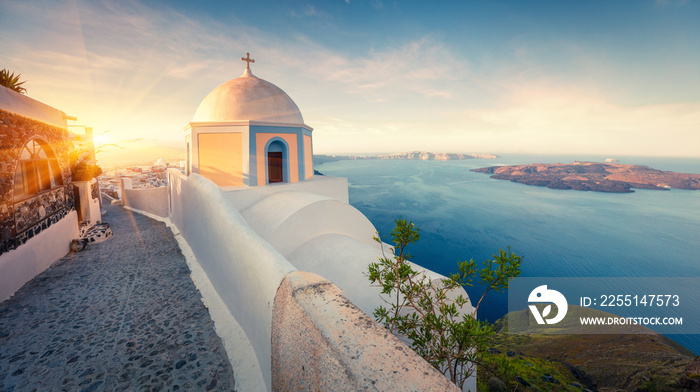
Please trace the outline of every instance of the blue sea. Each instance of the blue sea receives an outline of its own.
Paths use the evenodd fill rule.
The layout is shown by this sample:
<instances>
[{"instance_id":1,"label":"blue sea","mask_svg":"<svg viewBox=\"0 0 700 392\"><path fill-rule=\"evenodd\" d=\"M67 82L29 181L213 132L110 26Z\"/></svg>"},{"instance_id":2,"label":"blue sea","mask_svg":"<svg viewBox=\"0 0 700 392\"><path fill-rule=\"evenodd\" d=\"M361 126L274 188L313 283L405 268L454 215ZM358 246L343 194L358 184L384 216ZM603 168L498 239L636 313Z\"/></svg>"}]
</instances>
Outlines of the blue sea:
<instances>
[{"instance_id":1,"label":"blue sea","mask_svg":"<svg viewBox=\"0 0 700 392\"><path fill-rule=\"evenodd\" d=\"M421 230L421 240L409 249L414 262L445 275L456 271L456 261L473 259L480 263L508 245L516 254L524 256L521 277L573 276L581 277L700 277L700 191L675 190L665 191L636 189L634 193L625 194L556 190L491 179L487 174L471 172L470 169L499 165L538 163L570 163L576 160L601 162L607 157L591 156L504 155L494 160L419 161L415 160L344 160L317 165L316 169L328 176L348 177L350 203L370 219L386 242L391 242L389 234L397 217L411 219ZM621 163L646 165L661 170L700 174L700 158L681 158L617 157ZM489 292L479 311L479 317L493 321L507 313L507 294ZM668 335L696 353L700 355L700 335ZM466 288L471 298L478 299L483 291L480 286Z\"/></svg>"}]
</instances>

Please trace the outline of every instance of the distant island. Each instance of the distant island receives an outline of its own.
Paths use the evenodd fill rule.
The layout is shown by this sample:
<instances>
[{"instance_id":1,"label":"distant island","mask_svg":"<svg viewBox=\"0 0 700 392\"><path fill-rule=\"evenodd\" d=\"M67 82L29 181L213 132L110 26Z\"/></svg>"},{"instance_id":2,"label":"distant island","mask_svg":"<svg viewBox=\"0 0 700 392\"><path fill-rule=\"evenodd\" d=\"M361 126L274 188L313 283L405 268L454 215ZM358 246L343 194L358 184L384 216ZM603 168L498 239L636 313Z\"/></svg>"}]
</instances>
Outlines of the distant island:
<instances>
[{"instance_id":1,"label":"distant island","mask_svg":"<svg viewBox=\"0 0 700 392\"><path fill-rule=\"evenodd\" d=\"M452 160L475 159L497 159L498 156L491 154L480 154L472 153L468 154L456 153L437 153L421 151L414 151L410 152L375 155L314 155L314 164L322 164L326 162L330 162L342 160L360 160L383 159L412 160Z\"/></svg>"},{"instance_id":2,"label":"distant island","mask_svg":"<svg viewBox=\"0 0 700 392\"><path fill-rule=\"evenodd\" d=\"M471 171L491 174L491 178L511 181L536 186L544 186L551 189L569 189L586 191L625 193L634 192L631 188L663 190L675 189L700 190L700 174L688 174L657 170L646 166L609 163L581 162L576 161L571 164L536 164L505 166L496 166L477 169Z\"/></svg>"}]
</instances>

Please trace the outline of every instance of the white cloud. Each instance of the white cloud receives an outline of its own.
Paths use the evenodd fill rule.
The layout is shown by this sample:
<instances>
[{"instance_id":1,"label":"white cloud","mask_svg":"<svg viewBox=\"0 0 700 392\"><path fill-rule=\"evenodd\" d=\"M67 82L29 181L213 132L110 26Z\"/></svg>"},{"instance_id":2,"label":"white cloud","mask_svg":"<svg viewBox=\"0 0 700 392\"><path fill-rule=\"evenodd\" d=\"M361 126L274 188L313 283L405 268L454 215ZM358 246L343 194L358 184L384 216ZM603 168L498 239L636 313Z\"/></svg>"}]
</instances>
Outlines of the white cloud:
<instances>
[{"instance_id":1,"label":"white cloud","mask_svg":"<svg viewBox=\"0 0 700 392\"><path fill-rule=\"evenodd\" d=\"M381 98L385 100L399 99L407 94L415 96L450 98L458 93L459 83L470 74L464 60L458 60L452 52L442 43L430 37L425 37L400 46L372 51L363 57L341 55L311 42L306 42L308 57L313 59L311 65L305 67L314 74L323 77L327 82L339 84L346 93L358 94L371 99Z\"/></svg>"},{"instance_id":2,"label":"white cloud","mask_svg":"<svg viewBox=\"0 0 700 392\"><path fill-rule=\"evenodd\" d=\"M455 49L431 34L354 54L328 47L315 38L300 34L280 35L251 26L233 17L225 24L201 16L196 19L163 6L156 9L132 0L121 2L73 2L73 8L50 2L7 2L0 7L19 27L12 29L0 27L3 65L27 78L28 95L79 117L79 121L100 130L109 129L113 139L147 138L182 140L182 130L205 95L220 83L240 75L245 65L238 60L247 51L258 61L252 66L255 74L282 87L298 103L308 124L315 128L315 150L319 152L424 149L470 152L525 149L535 152L556 152L558 147L594 151L604 148L642 153L661 151L669 155L691 155L698 144L699 103L625 106L612 101L609 87L595 81L595 73L606 66L586 49L563 41L545 44L515 41L511 52L492 60L468 61ZM572 72L553 73L554 65L546 63L551 52L580 65L581 72L592 77L568 80ZM311 5L304 12L310 17L324 16Z\"/></svg>"},{"instance_id":3,"label":"white cloud","mask_svg":"<svg viewBox=\"0 0 700 392\"><path fill-rule=\"evenodd\" d=\"M609 102L603 96L576 90L575 86L563 86L557 89L539 89L533 86L514 86L509 101L499 108L466 110L458 114L455 123L464 124L465 132L492 133L494 141L500 141L500 148L513 150L520 148L553 153L603 153L633 155L677 155L692 156L700 142L697 126L700 122L700 103L663 104L626 107Z\"/></svg>"}]
</instances>

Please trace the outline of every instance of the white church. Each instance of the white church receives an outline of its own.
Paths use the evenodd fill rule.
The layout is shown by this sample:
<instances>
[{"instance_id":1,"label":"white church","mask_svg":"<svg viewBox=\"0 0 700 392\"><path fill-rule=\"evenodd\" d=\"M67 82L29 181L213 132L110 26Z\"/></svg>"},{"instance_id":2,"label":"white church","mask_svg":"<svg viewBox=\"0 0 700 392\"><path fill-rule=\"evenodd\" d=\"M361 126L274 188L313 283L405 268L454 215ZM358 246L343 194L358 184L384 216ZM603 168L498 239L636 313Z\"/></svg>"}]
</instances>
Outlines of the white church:
<instances>
[{"instance_id":1,"label":"white church","mask_svg":"<svg viewBox=\"0 0 700 392\"><path fill-rule=\"evenodd\" d=\"M381 288L371 286L366 275L368 265L383 255L381 246L373 240L377 230L365 216L349 204L347 179L313 174L313 128L305 124L300 109L283 90L253 74L250 55L246 53L244 74L218 86L202 100L190 123L185 126L186 174L169 169L168 218L181 234L216 294L213 300L203 293L219 331L231 328L238 332L221 332L226 347L236 340L225 336L239 336L233 350L255 366L231 361L244 389L263 386L262 390L317 390L362 389L371 378L375 390L452 390L454 386L412 351L396 348L400 343L370 317L376 307L387 304L380 295ZM463 390L476 390L476 379L472 377ZM410 374L393 372L394 368L411 369ZM427 276L438 279L443 277L426 269ZM242 346L249 347L249 356L240 354ZM473 312L469 303L462 311ZM385 243L384 252L390 254L391 250Z\"/></svg>"},{"instance_id":2,"label":"white church","mask_svg":"<svg viewBox=\"0 0 700 392\"><path fill-rule=\"evenodd\" d=\"M312 128L305 125L300 111L291 98L275 85L253 75L249 65L255 61L247 54L242 60L248 63L242 76L222 84L207 95L199 106L192 121L186 127L186 151L187 173L197 173L211 180L219 186L263 185L280 182L293 183L313 177L312 158Z\"/></svg>"}]
</instances>

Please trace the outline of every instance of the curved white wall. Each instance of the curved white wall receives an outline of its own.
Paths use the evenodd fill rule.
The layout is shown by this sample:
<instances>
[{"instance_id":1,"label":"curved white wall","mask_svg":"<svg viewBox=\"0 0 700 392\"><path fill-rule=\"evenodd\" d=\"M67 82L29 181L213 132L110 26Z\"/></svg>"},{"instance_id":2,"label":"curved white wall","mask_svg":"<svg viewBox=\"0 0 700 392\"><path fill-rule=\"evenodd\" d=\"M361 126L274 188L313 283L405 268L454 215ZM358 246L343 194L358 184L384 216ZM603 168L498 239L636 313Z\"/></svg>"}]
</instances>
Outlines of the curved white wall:
<instances>
[{"instance_id":1,"label":"curved white wall","mask_svg":"<svg viewBox=\"0 0 700 392\"><path fill-rule=\"evenodd\" d=\"M297 189L284 191L278 189L276 193L265 195L241 211L241 215L258 234L272 245L299 270L316 273L331 281L343 290L348 299L369 315L373 314L375 308L386 304L380 296L381 288L372 287L366 275L369 263L376 262L382 255L382 250L379 244L371 238L376 235L376 230L369 220L357 209L346 203L327 196ZM413 264L414 269L425 272L427 276L435 280L444 279L442 275ZM390 246L384 244L384 252L387 257L393 256ZM468 298L466 292L461 288L452 293L455 297L460 294ZM467 304L463 311L472 312L474 308Z\"/></svg>"},{"instance_id":2,"label":"curved white wall","mask_svg":"<svg viewBox=\"0 0 700 392\"><path fill-rule=\"evenodd\" d=\"M266 238L276 231L279 227L283 223L299 210L309 205L330 198L320 195L294 191L290 191L272 194L264 197L247 208L240 211L242 216L255 231L264 238Z\"/></svg>"},{"instance_id":3,"label":"curved white wall","mask_svg":"<svg viewBox=\"0 0 700 392\"><path fill-rule=\"evenodd\" d=\"M374 245L372 238L376 231L370 221L358 210L346 203L318 194L299 192L280 192L266 197L240 212L246 220L262 237L273 245L282 255L287 256L300 246L312 239L319 236L332 233L343 234L367 245Z\"/></svg>"},{"instance_id":4,"label":"curved white wall","mask_svg":"<svg viewBox=\"0 0 700 392\"><path fill-rule=\"evenodd\" d=\"M299 268L323 276L342 289L345 297L367 314L372 314L375 307L386 304L380 296L380 289L371 286L365 274L369 263L374 262L382 255L380 245L372 240L376 230L367 218L352 206L330 196L329 192L300 192L302 188L280 186L273 192L264 192L253 188L224 193L212 182L196 174L186 178L177 171L169 170L169 190L171 197L171 219L181 231L217 292L233 316L241 325L254 348L268 389L285 390L294 387L271 384L271 337L284 331L272 331L274 320L273 306L283 306L275 302L275 294L285 275ZM321 330L333 307L319 303L305 310L301 316L311 318ZM341 334L328 334L329 343L343 345L361 335L362 330L349 327ZM316 345L308 342L309 336L300 336L307 343L297 350L288 344L284 350L290 349L300 355L299 360L312 363ZM334 379L336 375L325 373L327 369L307 367L313 377ZM382 373L372 361L359 361L359 366L372 368L375 375ZM415 265L416 269L435 279L443 278L438 274ZM280 370L288 374L294 373L295 363L289 363ZM468 295L461 288L451 295ZM234 205L247 205L240 214ZM338 182L329 182L336 194ZM467 306L462 311L470 312L474 309ZM294 325L300 320L287 320ZM387 256L391 256L390 249L386 247ZM473 377L469 385L476 385Z\"/></svg>"},{"instance_id":5,"label":"curved white wall","mask_svg":"<svg viewBox=\"0 0 700 392\"><path fill-rule=\"evenodd\" d=\"M179 229L219 295L245 332L255 351L268 390L271 390L271 319L275 295L284 276L296 269L269 244L251 229L236 209L212 181L193 173L187 178L177 171L169 170L169 191L171 195L171 220Z\"/></svg>"},{"instance_id":6,"label":"curved white wall","mask_svg":"<svg viewBox=\"0 0 700 392\"><path fill-rule=\"evenodd\" d=\"M367 275L369 264L377 261L380 257L392 257L391 249L385 245L384 256L378 243L368 244L360 242L353 238L340 234L335 233L319 236L308 241L286 257L296 268L302 271L310 271L323 276L345 291L346 297L367 314L372 316L375 307L387 305L381 298L381 288L370 285ZM434 280L444 279L444 276L420 266L410 263L415 270L426 274L426 276ZM451 293L451 297L455 298L460 294L469 299L467 292L462 287ZM471 313L474 309L471 304L466 304L462 311Z\"/></svg>"},{"instance_id":7,"label":"curved white wall","mask_svg":"<svg viewBox=\"0 0 700 392\"><path fill-rule=\"evenodd\" d=\"M381 254L378 244L371 245L359 242L355 239L342 234L333 233L319 236L308 241L288 255L287 259L301 271L311 271L324 277L342 289L349 300L368 315L372 315L375 308L381 305L385 305L381 298L381 288L371 286L366 275L369 263L377 261Z\"/></svg>"},{"instance_id":8,"label":"curved white wall","mask_svg":"<svg viewBox=\"0 0 700 392\"><path fill-rule=\"evenodd\" d=\"M349 203L348 194L348 182L346 178L321 175L316 175L304 181L293 183L281 183L264 186L240 187L221 187L227 197L235 206L240 211L248 207L263 198L275 193L293 191L297 191L317 194L327 196L345 203Z\"/></svg>"}]
</instances>

